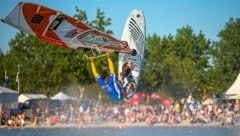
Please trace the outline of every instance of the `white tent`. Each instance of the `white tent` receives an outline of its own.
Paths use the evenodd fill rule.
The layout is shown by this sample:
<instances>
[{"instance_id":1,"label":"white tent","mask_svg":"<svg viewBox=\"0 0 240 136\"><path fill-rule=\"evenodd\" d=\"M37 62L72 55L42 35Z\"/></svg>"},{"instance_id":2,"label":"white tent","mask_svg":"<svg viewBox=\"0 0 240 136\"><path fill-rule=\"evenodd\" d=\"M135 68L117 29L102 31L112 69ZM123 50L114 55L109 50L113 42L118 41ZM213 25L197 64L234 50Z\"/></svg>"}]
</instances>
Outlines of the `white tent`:
<instances>
[{"instance_id":1,"label":"white tent","mask_svg":"<svg viewBox=\"0 0 240 136\"><path fill-rule=\"evenodd\" d=\"M72 100L76 99L76 98L69 96L62 92L60 92L58 93L52 97L50 98L53 100L61 100L62 101L72 99Z\"/></svg>"},{"instance_id":2,"label":"white tent","mask_svg":"<svg viewBox=\"0 0 240 136\"><path fill-rule=\"evenodd\" d=\"M235 80L233 84L229 87L227 91L222 94L224 98L229 99L240 99L240 73L239 73L237 78Z\"/></svg>"},{"instance_id":3,"label":"white tent","mask_svg":"<svg viewBox=\"0 0 240 136\"><path fill-rule=\"evenodd\" d=\"M29 100L45 99L47 98L47 96L43 94L22 94L18 96L18 101L19 103L23 103Z\"/></svg>"}]
</instances>

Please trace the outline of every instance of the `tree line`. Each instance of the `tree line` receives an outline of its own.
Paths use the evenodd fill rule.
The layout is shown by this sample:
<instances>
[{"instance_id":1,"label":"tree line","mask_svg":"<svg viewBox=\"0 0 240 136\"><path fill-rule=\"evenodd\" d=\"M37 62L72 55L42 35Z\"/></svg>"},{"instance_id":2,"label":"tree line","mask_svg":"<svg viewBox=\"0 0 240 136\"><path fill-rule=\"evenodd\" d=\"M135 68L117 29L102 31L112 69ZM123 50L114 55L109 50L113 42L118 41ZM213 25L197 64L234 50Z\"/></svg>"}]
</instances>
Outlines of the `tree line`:
<instances>
[{"instance_id":1,"label":"tree line","mask_svg":"<svg viewBox=\"0 0 240 136\"><path fill-rule=\"evenodd\" d=\"M168 35L160 36L156 33L147 35L146 40L146 48L143 67L138 90L148 93L156 91L163 96L171 96L177 99L186 96L191 92L195 98L200 99L205 91L211 94L219 94L225 91L232 83L238 75L240 68L240 18L231 18L226 23L223 29L219 31L218 36L219 40L215 41L206 38L202 31L195 33L191 26L187 25L177 29L175 35L170 34ZM2 78L0 80L1 85L4 85L5 77L6 72L9 79L8 87L17 90L18 88L16 80L17 72L19 72L20 93L42 93L51 96L57 92L62 91L71 95L79 95L79 86L85 86L84 98L96 99L101 95L107 102L108 99L98 86L91 72L89 60L84 57L84 54L91 55L91 52L81 49L75 50L52 45L46 42L37 39L23 32L18 32L15 37L9 41L9 51L4 52L0 49L0 73ZM76 11L75 18L99 30L112 35L114 34L112 30L106 28L111 25L111 18L105 17L105 13L97 8L96 18L89 22L86 12L76 7ZM96 61L97 66L100 70L107 69L107 63L105 58L101 58ZM117 69L118 57L118 53L112 53L114 64Z\"/></svg>"}]
</instances>

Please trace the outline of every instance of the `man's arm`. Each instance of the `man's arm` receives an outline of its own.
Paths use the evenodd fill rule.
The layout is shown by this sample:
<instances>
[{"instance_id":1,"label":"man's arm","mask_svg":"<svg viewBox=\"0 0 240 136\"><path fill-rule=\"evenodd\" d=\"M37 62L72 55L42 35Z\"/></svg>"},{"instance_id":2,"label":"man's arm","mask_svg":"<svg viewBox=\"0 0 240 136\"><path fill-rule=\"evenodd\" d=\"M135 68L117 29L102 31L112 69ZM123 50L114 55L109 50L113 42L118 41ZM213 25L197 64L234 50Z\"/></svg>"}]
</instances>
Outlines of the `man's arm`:
<instances>
[{"instance_id":1,"label":"man's arm","mask_svg":"<svg viewBox=\"0 0 240 136\"><path fill-rule=\"evenodd\" d=\"M114 65L112 61L109 53L107 53L107 57L109 68L110 73L115 74L114 67Z\"/></svg>"},{"instance_id":2,"label":"man's arm","mask_svg":"<svg viewBox=\"0 0 240 136\"><path fill-rule=\"evenodd\" d=\"M98 71L97 73L96 67L94 63L94 59L92 58L90 58L91 66L92 72L95 78L100 75L98 73Z\"/></svg>"}]
</instances>

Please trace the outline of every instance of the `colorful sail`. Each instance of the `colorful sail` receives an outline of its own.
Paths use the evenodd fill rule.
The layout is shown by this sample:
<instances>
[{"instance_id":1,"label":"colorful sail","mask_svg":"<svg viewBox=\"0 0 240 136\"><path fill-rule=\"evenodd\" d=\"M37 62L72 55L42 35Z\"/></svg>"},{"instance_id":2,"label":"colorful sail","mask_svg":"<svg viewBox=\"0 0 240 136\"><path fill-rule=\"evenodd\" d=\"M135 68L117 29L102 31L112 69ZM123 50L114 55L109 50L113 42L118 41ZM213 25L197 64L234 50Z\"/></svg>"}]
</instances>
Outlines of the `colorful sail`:
<instances>
[{"instance_id":1,"label":"colorful sail","mask_svg":"<svg viewBox=\"0 0 240 136\"><path fill-rule=\"evenodd\" d=\"M7 16L4 20L3 18L2 21L14 27L30 34L38 38L43 40L57 45L71 48L76 49L80 47L85 48L98 48L98 50L107 52L108 51L113 51L125 53L130 53L131 51L126 42L117 39L109 35L99 31L95 30L82 22L75 19L74 18L64 14L62 12L51 9L44 6L32 3L26 3L20 2Z\"/></svg>"}]
</instances>

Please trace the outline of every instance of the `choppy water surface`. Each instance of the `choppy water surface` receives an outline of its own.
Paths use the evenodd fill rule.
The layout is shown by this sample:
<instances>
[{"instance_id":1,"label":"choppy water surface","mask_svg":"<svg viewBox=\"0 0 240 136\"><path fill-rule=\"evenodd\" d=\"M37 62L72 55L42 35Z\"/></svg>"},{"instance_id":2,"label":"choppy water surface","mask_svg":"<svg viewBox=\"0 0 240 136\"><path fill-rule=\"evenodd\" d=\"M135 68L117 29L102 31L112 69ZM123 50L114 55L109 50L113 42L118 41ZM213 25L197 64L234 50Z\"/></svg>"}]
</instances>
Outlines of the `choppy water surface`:
<instances>
[{"instance_id":1,"label":"choppy water surface","mask_svg":"<svg viewBox=\"0 0 240 136\"><path fill-rule=\"evenodd\" d=\"M104 128L87 128L83 129L77 128L34 128L12 129L0 129L0 136L240 136L240 127L235 126L237 127L133 127L125 128L120 130L115 128L108 127Z\"/></svg>"}]
</instances>

